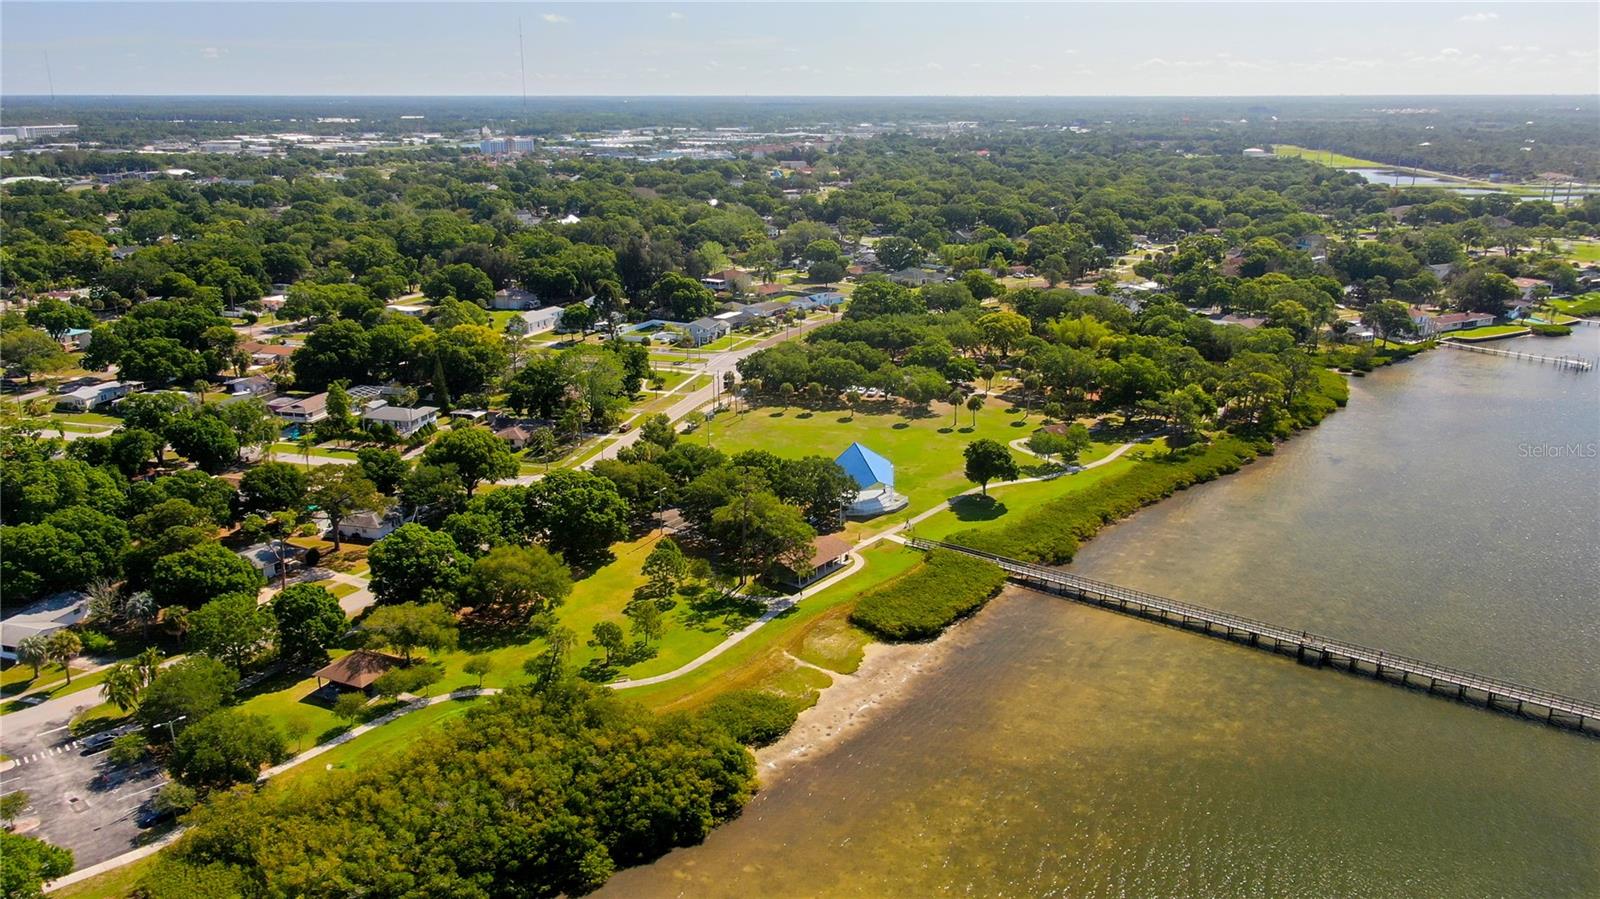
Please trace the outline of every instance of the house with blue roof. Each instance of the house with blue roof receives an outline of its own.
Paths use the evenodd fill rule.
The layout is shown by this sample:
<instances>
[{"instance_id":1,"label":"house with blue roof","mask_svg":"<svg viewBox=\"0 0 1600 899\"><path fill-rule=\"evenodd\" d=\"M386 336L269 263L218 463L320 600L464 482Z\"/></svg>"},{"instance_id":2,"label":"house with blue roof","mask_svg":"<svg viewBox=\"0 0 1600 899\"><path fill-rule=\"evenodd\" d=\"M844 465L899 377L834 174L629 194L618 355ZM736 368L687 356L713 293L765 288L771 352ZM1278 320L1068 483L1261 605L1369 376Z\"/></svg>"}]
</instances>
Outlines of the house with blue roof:
<instances>
[{"instance_id":1,"label":"house with blue roof","mask_svg":"<svg viewBox=\"0 0 1600 899\"><path fill-rule=\"evenodd\" d=\"M859 489L856 499L845 511L848 518L871 518L906 507L909 503L908 498L896 492L894 466L889 460L858 442L854 442L834 460L855 482Z\"/></svg>"}]
</instances>

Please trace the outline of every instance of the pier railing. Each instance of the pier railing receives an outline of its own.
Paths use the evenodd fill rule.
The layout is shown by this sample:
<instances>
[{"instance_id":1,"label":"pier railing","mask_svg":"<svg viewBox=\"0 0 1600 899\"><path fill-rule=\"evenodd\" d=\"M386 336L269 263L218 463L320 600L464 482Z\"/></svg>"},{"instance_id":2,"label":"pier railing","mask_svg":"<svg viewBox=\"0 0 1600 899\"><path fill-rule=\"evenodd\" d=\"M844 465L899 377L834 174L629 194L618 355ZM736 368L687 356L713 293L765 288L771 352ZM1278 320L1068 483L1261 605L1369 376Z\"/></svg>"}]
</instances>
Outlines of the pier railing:
<instances>
[{"instance_id":1,"label":"pier railing","mask_svg":"<svg viewBox=\"0 0 1600 899\"><path fill-rule=\"evenodd\" d=\"M1007 572L1014 582L1047 592L1192 629L1278 653L1291 653L1304 663L1336 667L1395 684L1420 688L1499 710L1533 716L1548 723L1584 731L1600 727L1600 704L1521 684L1317 634L1111 584L953 544L910 537L906 544L921 550L943 548L990 560Z\"/></svg>"},{"instance_id":2,"label":"pier railing","mask_svg":"<svg viewBox=\"0 0 1600 899\"><path fill-rule=\"evenodd\" d=\"M1593 371L1594 361L1580 356L1552 356L1508 350L1484 346L1447 339L1438 342L1439 346L1551 365L1564 370L1583 372Z\"/></svg>"}]
</instances>

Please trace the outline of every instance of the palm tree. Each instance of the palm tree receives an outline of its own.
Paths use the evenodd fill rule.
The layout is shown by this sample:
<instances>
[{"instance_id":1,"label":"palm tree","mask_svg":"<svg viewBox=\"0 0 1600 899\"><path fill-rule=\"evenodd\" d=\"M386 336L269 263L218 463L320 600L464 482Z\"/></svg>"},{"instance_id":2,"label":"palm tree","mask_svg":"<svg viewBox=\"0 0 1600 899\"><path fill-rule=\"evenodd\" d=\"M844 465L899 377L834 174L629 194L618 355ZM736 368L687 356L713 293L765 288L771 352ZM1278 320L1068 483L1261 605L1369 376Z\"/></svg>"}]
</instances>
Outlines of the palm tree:
<instances>
[{"instance_id":1,"label":"palm tree","mask_svg":"<svg viewBox=\"0 0 1600 899\"><path fill-rule=\"evenodd\" d=\"M145 684L141 671L135 663L127 662L114 665L106 671L102 683L102 689L106 700L126 713L135 710Z\"/></svg>"},{"instance_id":2,"label":"palm tree","mask_svg":"<svg viewBox=\"0 0 1600 899\"><path fill-rule=\"evenodd\" d=\"M316 440L313 434L309 431L304 431L297 440L297 444L303 454L306 466L309 466L309 458L311 451L316 445Z\"/></svg>"},{"instance_id":3,"label":"palm tree","mask_svg":"<svg viewBox=\"0 0 1600 899\"><path fill-rule=\"evenodd\" d=\"M985 365L980 370L980 376L985 380L985 393L992 391L992 380L996 374L996 368L992 365Z\"/></svg>"},{"instance_id":4,"label":"palm tree","mask_svg":"<svg viewBox=\"0 0 1600 899\"><path fill-rule=\"evenodd\" d=\"M151 594L147 591L140 591L129 596L123 605L122 613L128 620L139 622L141 629L141 637L147 636L149 622L154 621L159 611L159 607Z\"/></svg>"},{"instance_id":5,"label":"palm tree","mask_svg":"<svg viewBox=\"0 0 1600 899\"><path fill-rule=\"evenodd\" d=\"M963 400L961 392L958 390L951 392L946 401L952 406L952 428L957 427L959 413Z\"/></svg>"},{"instance_id":6,"label":"palm tree","mask_svg":"<svg viewBox=\"0 0 1600 899\"><path fill-rule=\"evenodd\" d=\"M143 681L147 685L153 681L160 668L164 657L160 651L154 647L148 647L133 659L133 663L138 667Z\"/></svg>"},{"instance_id":7,"label":"palm tree","mask_svg":"<svg viewBox=\"0 0 1600 899\"><path fill-rule=\"evenodd\" d=\"M849 411L849 420L853 422L855 411L859 396L854 390L843 393L842 401Z\"/></svg>"},{"instance_id":8,"label":"palm tree","mask_svg":"<svg viewBox=\"0 0 1600 899\"><path fill-rule=\"evenodd\" d=\"M66 682L69 686L71 682L70 663L82 652L82 642L76 633L65 629L52 632L47 639L48 655L51 661L55 661L62 667L66 677Z\"/></svg>"},{"instance_id":9,"label":"palm tree","mask_svg":"<svg viewBox=\"0 0 1600 899\"><path fill-rule=\"evenodd\" d=\"M976 416L979 410L983 408L984 402L983 397L976 395L969 397L966 403L967 408L972 412L972 426L975 430L976 422Z\"/></svg>"},{"instance_id":10,"label":"palm tree","mask_svg":"<svg viewBox=\"0 0 1600 899\"><path fill-rule=\"evenodd\" d=\"M35 680L39 677L41 667L51 661L48 644L48 637L44 634L34 634L20 640L16 649L16 654L19 661L32 666Z\"/></svg>"}]
</instances>

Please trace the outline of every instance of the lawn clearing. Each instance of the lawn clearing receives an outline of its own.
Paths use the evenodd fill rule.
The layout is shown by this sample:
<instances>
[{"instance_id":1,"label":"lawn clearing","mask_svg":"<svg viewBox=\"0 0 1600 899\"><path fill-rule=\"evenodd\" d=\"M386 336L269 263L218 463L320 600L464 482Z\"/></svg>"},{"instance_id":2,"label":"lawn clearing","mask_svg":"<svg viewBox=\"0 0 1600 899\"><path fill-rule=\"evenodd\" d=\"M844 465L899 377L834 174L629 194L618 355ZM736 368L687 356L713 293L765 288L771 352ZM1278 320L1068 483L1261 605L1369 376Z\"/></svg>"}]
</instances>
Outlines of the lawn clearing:
<instances>
[{"instance_id":1,"label":"lawn clearing","mask_svg":"<svg viewBox=\"0 0 1600 899\"><path fill-rule=\"evenodd\" d=\"M845 530L848 538L882 530L973 486L963 475L965 446L978 438L991 438L1004 444L1030 433L1040 419L1008 413L1008 404L994 397L977 414L975 428L972 413L963 407L954 426L949 404L933 403L933 413L910 419L883 403L851 413L847 410L766 406L739 413L723 414L684 439L705 442L729 454L748 449L763 449L790 459L815 454L833 458L857 440L888 459L895 467L896 489L911 501L908 509L864 523L853 523ZM1013 457L1024 472L1041 464L1036 458L1013 452Z\"/></svg>"},{"instance_id":2,"label":"lawn clearing","mask_svg":"<svg viewBox=\"0 0 1600 899\"><path fill-rule=\"evenodd\" d=\"M408 713L358 736L345 743L276 776L269 782L275 789L303 782L308 778L330 771L354 772L409 746L418 737L465 713L481 696L468 696L439 703Z\"/></svg>"},{"instance_id":3,"label":"lawn clearing","mask_svg":"<svg viewBox=\"0 0 1600 899\"><path fill-rule=\"evenodd\" d=\"M1317 150L1292 145L1274 144L1273 151L1276 156L1305 158L1316 163L1338 168L1388 168L1386 164L1324 150Z\"/></svg>"},{"instance_id":4,"label":"lawn clearing","mask_svg":"<svg viewBox=\"0 0 1600 899\"><path fill-rule=\"evenodd\" d=\"M76 693L97 686L104 680L106 669L90 673L76 675L69 685L63 676L60 680L45 680L42 686L14 696L0 706L0 715L31 707L38 702L26 702L22 700L40 697L45 701ZM31 666L20 666L16 667L24 668L31 677ZM40 674L45 676L48 669L43 669Z\"/></svg>"},{"instance_id":5,"label":"lawn clearing","mask_svg":"<svg viewBox=\"0 0 1600 899\"><path fill-rule=\"evenodd\" d=\"M1495 325L1493 326L1475 328L1467 331L1453 332L1443 335L1449 339L1465 342L1473 342L1496 339L1510 336L1530 333L1529 329L1522 325Z\"/></svg>"}]
</instances>

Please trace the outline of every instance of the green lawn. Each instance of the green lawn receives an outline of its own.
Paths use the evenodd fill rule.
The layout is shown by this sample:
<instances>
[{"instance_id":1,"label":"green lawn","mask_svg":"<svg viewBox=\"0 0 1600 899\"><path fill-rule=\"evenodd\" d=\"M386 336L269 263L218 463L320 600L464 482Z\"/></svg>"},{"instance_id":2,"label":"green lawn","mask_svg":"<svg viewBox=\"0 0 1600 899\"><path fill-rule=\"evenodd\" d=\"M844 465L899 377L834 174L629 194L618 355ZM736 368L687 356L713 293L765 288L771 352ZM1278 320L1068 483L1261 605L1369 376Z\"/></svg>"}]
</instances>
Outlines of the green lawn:
<instances>
[{"instance_id":1,"label":"green lawn","mask_svg":"<svg viewBox=\"0 0 1600 899\"><path fill-rule=\"evenodd\" d=\"M303 463L306 455L303 449L297 444L289 442L279 442L272 444L271 449L278 461L294 462L299 461ZM357 458L357 453L349 450L327 448L323 445L312 448L310 455L314 457L340 458L353 460Z\"/></svg>"},{"instance_id":2,"label":"green lawn","mask_svg":"<svg viewBox=\"0 0 1600 899\"><path fill-rule=\"evenodd\" d=\"M27 692L15 694L9 692L12 688L10 684L6 685L8 700L0 708L0 715L30 707L30 704L21 702L22 697L41 696L46 700L53 699L72 694L99 685L104 678L106 670L75 676L69 685L64 678L53 680L48 677L48 668L42 670L41 674L44 678L40 686L26 688ZM22 669L27 676L31 676L31 666L17 665L13 670Z\"/></svg>"},{"instance_id":3,"label":"green lawn","mask_svg":"<svg viewBox=\"0 0 1600 899\"><path fill-rule=\"evenodd\" d=\"M1140 453L1154 451L1141 448L1130 452L1110 463L1074 474L1061 476L1047 481L1013 485L991 489L989 501L977 496L964 496L949 508L915 525L913 531L916 536L932 540L941 540L958 531L977 526L981 527L1002 525L1060 497L1084 490L1137 464Z\"/></svg>"},{"instance_id":4,"label":"green lawn","mask_svg":"<svg viewBox=\"0 0 1600 899\"><path fill-rule=\"evenodd\" d=\"M935 402L931 416L910 419L899 413L906 408L876 403L851 415L848 410L762 407L741 413L725 413L687 438L701 443L709 437L711 445L730 454L747 449L763 449L788 458L816 454L834 458L856 440L890 460L895 465L896 489L912 500L908 510L848 529L851 534L872 532L894 524L972 486L963 476L963 449L974 440L985 437L1006 443L1029 434L1040 424L1036 415L1023 422L1021 414L1011 414L1006 403L993 398L977 415L974 429L972 412L962 409L954 429L949 405ZM1034 457L1012 452L1020 468L1027 470L1040 465Z\"/></svg>"},{"instance_id":5,"label":"green lawn","mask_svg":"<svg viewBox=\"0 0 1600 899\"><path fill-rule=\"evenodd\" d=\"M1587 316L1600 315L1600 292L1595 292L1582 295L1569 299L1552 299L1548 301L1550 305L1560 312L1577 316Z\"/></svg>"},{"instance_id":6,"label":"green lawn","mask_svg":"<svg viewBox=\"0 0 1600 899\"><path fill-rule=\"evenodd\" d=\"M1292 145L1274 144L1273 149L1275 155L1287 157L1302 157L1317 163L1338 168L1387 168L1386 164L1322 150L1316 150Z\"/></svg>"},{"instance_id":7,"label":"green lawn","mask_svg":"<svg viewBox=\"0 0 1600 899\"><path fill-rule=\"evenodd\" d=\"M1600 242L1574 242L1567 245L1566 252L1570 257L1583 262L1600 262Z\"/></svg>"},{"instance_id":8,"label":"green lawn","mask_svg":"<svg viewBox=\"0 0 1600 899\"><path fill-rule=\"evenodd\" d=\"M1529 329L1523 325L1493 325L1495 326L1480 327L1464 331L1450 332L1443 336L1460 341L1469 342L1488 340L1515 334L1529 333Z\"/></svg>"},{"instance_id":9,"label":"green lawn","mask_svg":"<svg viewBox=\"0 0 1600 899\"><path fill-rule=\"evenodd\" d=\"M660 710L696 707L727 690L754 688L772 690L810 700L832 681L825 673L797 664L790 655L835 671L850 673L859 662L866 637L849 627L845 617L859 594L905 571L921 560L922 553L885 540L862 552L867 566L853 575L803 601L709 663L681 677L660 684L623 691L623 695Z\"/></svg>"},{"instance_id":10,"label":"green lawn","mask_svg":"<svg viewBox=\"0 0 1600 899\"><path fill-rule=\"evenodd\" d=\"M288 769L269 781L275 787L302 782L305 778L331 770L353 772L406 746L419 735L463 714L479 697L470 697L440 703L409 713L365 733L298 766Z\"/></svg>"}]
</instances>

